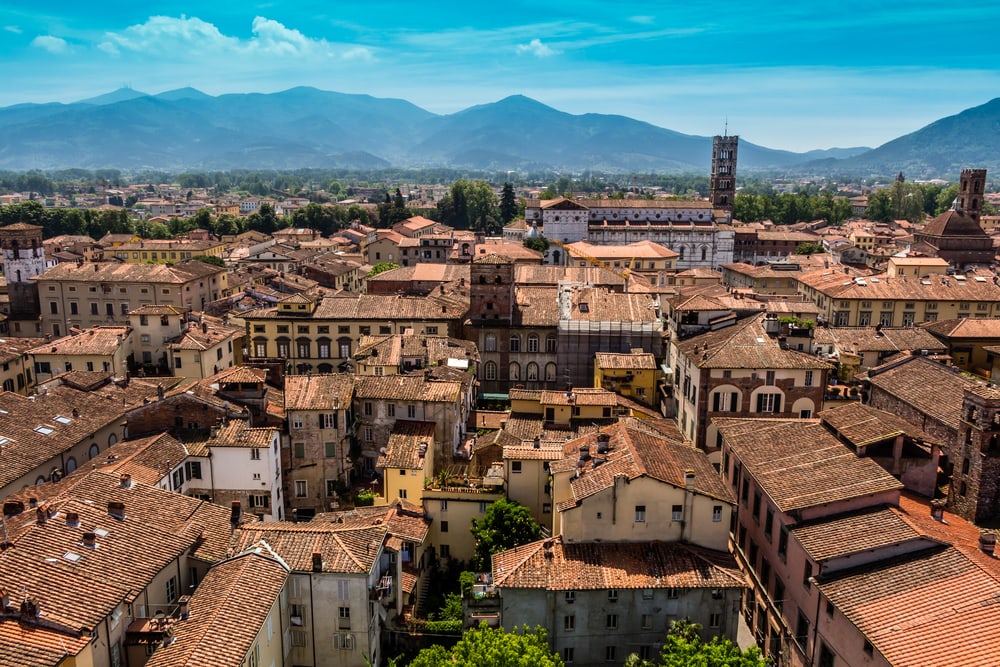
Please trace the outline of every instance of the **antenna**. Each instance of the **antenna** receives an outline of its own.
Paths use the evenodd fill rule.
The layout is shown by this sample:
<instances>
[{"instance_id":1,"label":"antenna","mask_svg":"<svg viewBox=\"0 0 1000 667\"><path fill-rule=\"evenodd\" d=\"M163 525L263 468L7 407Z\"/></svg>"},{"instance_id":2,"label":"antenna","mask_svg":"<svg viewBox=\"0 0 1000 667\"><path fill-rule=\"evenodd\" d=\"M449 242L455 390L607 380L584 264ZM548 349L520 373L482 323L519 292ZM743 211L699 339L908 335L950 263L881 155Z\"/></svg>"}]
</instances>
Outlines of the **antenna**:
<instances>
[{"instance_id":1,"label":"antenna","mask_svg":"<svg viewBox=\"0 0 1000 667\"><path fill-rule=\"evenodd\" d=\"M724 124L724 135L722 136L727 137L728 135L728 117L725 117Z\"/></svg>"}]
</instances>

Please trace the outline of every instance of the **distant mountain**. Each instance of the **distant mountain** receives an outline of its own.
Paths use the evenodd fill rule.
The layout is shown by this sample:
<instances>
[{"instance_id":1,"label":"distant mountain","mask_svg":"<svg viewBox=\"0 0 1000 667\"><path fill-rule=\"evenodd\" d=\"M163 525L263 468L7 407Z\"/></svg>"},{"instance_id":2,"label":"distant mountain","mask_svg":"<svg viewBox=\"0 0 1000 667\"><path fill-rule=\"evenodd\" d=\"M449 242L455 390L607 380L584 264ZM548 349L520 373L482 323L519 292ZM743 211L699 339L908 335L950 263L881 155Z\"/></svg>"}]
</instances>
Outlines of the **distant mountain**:
<instances>
[{"instance_id":1,"label":"distant mountain","mask_svg":"<svg viewBox=\"0 0 1000 667\"><path fill-rule=\"evenodd\" d=\"M520 95L446 115L435 115L404 100L338 93L300 87L277 93L211 96L190 87L150 95L127 88L72 104L24 104L0 109L0 169L98 168L188 170L197 169L335 167L366 169L391 166L529 170L678 171L708 172L712 138L684 134L622 116L598 114L571 115ZM970 131L983 132L993 122L993 139L998 141L996 104L992 110L960 113L950 130L937 132L938 157L922 150L920 131L872 151L865 148L838 148L800 153L770 149L743 140L739 150L739 169L809 173L878 170L889 173L924 163L928 171L938 168L951 139L965 138ZM953 176L952 162L983 163L973 159L977 144L966 141L969 157L956 154L940 173Z\"/></svg>"},{"instance_id":2,"label":"distant mountain","mask_svg":"<svg viewBox=\"0 0 1000 667\"><path fill-rule=\"evenodd\" d=\"M79 101L80 104L87 104L98 105L113 104L119 102L147 96L147 94L133 89L129 87L123 87L114 91L95 97Z\"/></svg>"},{"instance_id":3,"label":"distant mountain","mask_svg":"<svg viewBox=\"0 0 1000 667\"><path fill-rule=\"evenodd\" d=\"M994 173L1000 170L1000 98L996 98L984 104L934 122L912 133L899 137L872 150L837 162L834 168L844 172L890 175L902 171L907 178L922 178L939 177L956 179L962 168L972 167L985 168Z\"/></svg>"}]
</instances>

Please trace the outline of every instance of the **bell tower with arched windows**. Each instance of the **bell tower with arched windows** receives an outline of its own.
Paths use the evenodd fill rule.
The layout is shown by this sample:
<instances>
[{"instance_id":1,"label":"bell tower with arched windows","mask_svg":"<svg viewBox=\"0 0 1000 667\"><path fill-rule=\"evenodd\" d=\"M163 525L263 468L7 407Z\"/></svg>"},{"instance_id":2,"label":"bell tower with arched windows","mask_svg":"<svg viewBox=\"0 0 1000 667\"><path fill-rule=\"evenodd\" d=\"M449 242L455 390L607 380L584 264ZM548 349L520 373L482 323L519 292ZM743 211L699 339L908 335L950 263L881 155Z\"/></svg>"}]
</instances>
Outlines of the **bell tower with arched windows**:
<instances>
[{"instance_id":1,"label":"bell tower with arched windows","mask_svg":"<svg viewBox=\"0 0 1000 667\"><path fill-rule=\"evenodd\" d=\"M735 179L738 145L738 136L718 135L713 138L710 184L710 198L714 208L732 212L736 192Z\"/></svg>"},{"instance_id":2,"label":"bell tower with arched windows","mask_svg":"<svg viewBox=\"0 0 1000 667\"><path fill-rule=\"evenodd\" d=\"M983 169L962 169L960 176L958 203L957 209L978 223L982 212L987 170Z\"/></svg>"},{"instance_id":3,"label":"bell tower with arched windows","mask_svg":"<svg viewBox=\"0 0 1000 667\"><path fill-rule=\"evenodd\" d=\"M503 322L507 325L511 324L514 301L514 261L510 258L494 252L474 259L470 268L470 293L471 297L470 318L473 322L492 321Z\"/></svg>"},{"instance_id":4,"label":"bell tower with arched windows","mask_svg":"<svg viewBox=\"0 0 1000 667\"><path fill-rule=\"evenodd\" d=\"M43 227L24 223L16 223L0 228L0 247L3 253L3 267L8 286L11 319L36 318L41 314L37 282L31 277L43 274L46 267L42 243L43 235Z\"/></svg>"}]
</instances>

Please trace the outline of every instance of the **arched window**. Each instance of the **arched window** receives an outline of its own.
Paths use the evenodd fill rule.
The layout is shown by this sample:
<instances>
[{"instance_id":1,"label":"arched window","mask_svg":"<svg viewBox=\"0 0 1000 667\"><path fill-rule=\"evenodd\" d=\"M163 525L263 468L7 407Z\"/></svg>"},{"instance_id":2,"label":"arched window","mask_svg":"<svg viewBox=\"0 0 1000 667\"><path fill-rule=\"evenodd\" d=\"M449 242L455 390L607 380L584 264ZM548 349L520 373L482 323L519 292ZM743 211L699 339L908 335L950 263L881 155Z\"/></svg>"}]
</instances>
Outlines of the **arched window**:
<instances>
[{"instance_id":1,"label":"arched window","mask_svg":"<svg viewBox=\"0 0 1000 667\"><path fill-rule=\"evenodd\" d=\"M684 261L685 255L685 249L682 245L679 249L678 254L678 258L680 261Z\"/></svg>"},{"instance_id":2,"label":"arched window","mask_svg":"<svg viewBox=\"0 0 1000 667\"><path fill-rule=\"evenodd\" d=\"M707 248L703 246L701 249L701 261L705 261L707 257Z\"/></svg>"},{"instance_id":3,"label":"arched window","mask_svg":"<svg viewBox=\"0 0 1000 667\"><path fill-rule=\"evenodd\" d=\"M497 376L497 364L492 361L488 361L485 366L485 380L496 380Z\"/></svg>"},{"instance_id":4,"label":"arched window","mask_svg":"<svg viewBox=\"0 0 1000 667\"><path fill-rule=\"evenodd\" d=\"M550 362L545 365L545 382L555 382L557 375L557 367L555 363Z\"/></svg>"},{"instance_id":5,"label":"arched window","mask_svg":"<svg viewBox=\"0 0 1000 667\"><path fill-rule=\"evenodd\" d=\"M72 473L75 469L76 470L78 466L75 457L71 457L66 460L65 469L66 474Z\"/></svg>"},{"instance_id":6,"label":"arched window","mask_svg":"<svg viewBox=\"0 0 1000 667\"><path fill-rule=\"evenodd\" d=\"M117 434L113 433L109 435L108 440L108 445L110 446L114 445L117 441Z\"/></svg>"},{"instance_id":7,"label":"arched window","mask_svg":"<svg viewBox=\"0 0 1000 667\"><path fill-rule=\"evenodd\" d=\"M508 379L511 381L516 381L520 380L520 365L516 362L511 362L509 365Z\"/></svg>"},{"instance_id":8,"label":"arched window","mask_svg":"<svg viewBox=\"0 0 1000 667\"><path fill-rule=\"evenodd\" d=\"M520 352L520 344L521 340L519 335L515 334L510 336L509 343L509 352Z\"/></svg>"},{"instance_id":9,"label":"arched window","mask_svg":"<svg viewBox=\"0 0 1000 667\"><path fill-rule=\"evenodd\" d=\"M301 337L296 340L297 346L297 356L300 358L306 358L310 357L310 345L311 341L307 338Z\"/></svg>"},{"instance_id":10,"label":"arched window","mask_svg":"<svg viewBox=\"0 0 1000 667\"><path fill-rule=\"evenodd\" d=\"M486 283L486 279L485 275L480 275L479 278L479 282L480 284L484 284Z\"/></svg>"},{"instance_id":11,"label":"arched window","mask_svg":"<svg viewBox=\"0 0 1000 667\"><path fill-rule=\"evenodd\" d=\"M529 381L537 381L538 379L539 369L538 364L534 362L530 362L527 366L527 370L526 379Z\"/></svg>"},{"instance_id":12,"label":"arched window","mask_svg":"<svg viewBox=\"0 0 1000 667\"><path fill-rule=\"evenodd\" d=\"M36 480L35 485L39 485L43 484L47 481L45 477L41 476L39 476Z\"/></svg>"},{"instance_id":13,"label":"arched window","mask_svg":"<svg viewBox=\"0 0 1000 667\"><path fill-rule=\"evenodd\" d=\"M342 337L338 339L338 349L339 357L342 358L347 359L351 358L351 339L348 337Z\"/></svg>"},{"instance_id":14,"label":"arched window","mask_svg":"<svg viewBox=\"0 0 1000 667\"><path fill-rule=\"evenodd\" d=\"M88 454L88 459L92 460L98 456L99 452L99 446L95 443L90 446Z\"/></svg>"},{"instance_id":15,"label":"arched window","mask_svg":"<svg viewBox=\"0 0 1000 667\"><path fill-rule=\"evenodd\" d=\"M318 350L318 354L319 358L331 358L331 339L323 337L317 339Z\"/></svg>"},{"instance_id":16,"label":"arched window","mask_svg":"<svg viewBox=\"0 0 1000 667\"><path fill-rule=\"evenodd\" d=\"M285 337L276 338L277 352L277 357L286 359L291 356L290 351L290 339Z\"/></svg>"},{"instance_id":17,"label":"arched window","mask_svg":"<svg viewBox=\"0 0 1000 667\"><path fill-rule=\"evenodd\" d=\"M322 363L318 365L318 372L322 374L327 374L333 372L333 368L331 364L327 363Z\"/></svg>"},{"instance_id":18,"label":"arched window","mask_svg":"<svg viewBox=\"0 0 1000 667\"><path fill-rule=\"evenodd\" d=\"M538 352L539 348L539 336L536 334L529 334L527 341L527 352Z\"/></svg>"},{"instance_id":19,"label":"arched window","mask_svg":"<svg viewBox=\"0 0 1000 667\"><path fill-rule=\"evenodd\" d=\"M253 339L253 353L255 357L267 357L267 339L263 337L258 337Z\"/></svg>"}]
</instances>

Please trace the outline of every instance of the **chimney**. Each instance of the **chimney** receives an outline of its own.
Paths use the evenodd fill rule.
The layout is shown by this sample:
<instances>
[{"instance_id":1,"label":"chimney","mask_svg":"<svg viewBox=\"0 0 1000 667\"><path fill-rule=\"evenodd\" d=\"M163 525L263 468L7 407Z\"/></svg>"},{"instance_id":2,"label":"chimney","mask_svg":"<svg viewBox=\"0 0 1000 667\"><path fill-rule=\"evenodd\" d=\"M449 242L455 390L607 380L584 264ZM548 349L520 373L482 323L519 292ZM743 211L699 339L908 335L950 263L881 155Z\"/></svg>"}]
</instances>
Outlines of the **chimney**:
<instances>
[{"instance_id":1,"label":"chimney","mask_svg":"<svg viewBox=\"0 0 1000 667\"><path fill-rule=\"evenodd\" d=\"M66 526L77 527L80 525L79 513L75 512L67 512L66 517Z\"/></svg>"},{"instance_id":2,"label":"chimney","mask_svg":"<svg viewBox=\"0 0 1000 667\"><path fill-rule=\"evenodd\" d=\"M83 535L83 546L94 550L97 546L96 539L96 532L84 532Z\"/></svg>"},{"instance_id":3,"label":"chimney","mask_svg":"<svg viewBox=\"0 0 1000 667\"><path fill-rule=\"evenodd\" d=\"M930 505L931 515L933 519L940 522L944 522L944 517L945 501L940 499L931 501Z\"/></svg>"},{"instance_id":4,"label":"chimney","mask_svg":"<svg viewBox=\"0 0 1000 667\"><path fill-rule=\"evenodd\" d=\"M191 597L188 595L182 595L178 600L178 615L180 620L188 619L189 613L189 605Z\"/></svg>"},{"instance_id":5,"label":"chimney","mask_svg":"<svg viewBox=\"0 0 1000 667\"><path fill-rule=\"evenodd\" d=\"M238 500L233 500L231 504L231 524L234 529L239 525L241 517L241 502Z\"/></svg>"},{"instance_id":6,"label":"chimney","mask_svg":"<svg viewBox=\"0 0 1000 667\"><path fill-rule=\"evenodd\" d=\"M121 520L125 520L125 504L122 502L112 501L108 503L108 514L112 517Z\"/></svg>"},{"instance_id":7,"label":"chimney","mask_svg":"<svg viewBox=\"0 0 1000 667\"><path fill-rule=\"evenodd\" d=\"M28 499L30 509L31 508L36 508L38 505L38 501L36 497L29 497L29 501Z\"/></svg>"},{"instance_id":8,"label":"chimney","mask_svg":"<svg viewBox=\"0 0 1000 667\"><path fill-rule=\"evenodd\" d=\"M610 447L610 435L606 433L599 433L597 436L597 454L605 454L609 451Z\"/></svg>"},{"instance_id":9,"label":"chimney","mask_svg":"<svg viewBox=\"0 0 1000 667\"><path fill-rule=\"evenodd\" d=\"M80 416L80 412L78 408L74 407L72 411L72 414L73 418L79 418Z\"/></svg>"},{"instance_id":10,"label":"chimney","mask_svg":"<svg viewBox=\"0 0 1000 667\"><path fill-rule=\"evenodd\" d=\"M585 444L579 447L579 459L584 462L590 458L590 446Z\"/></svg>"},{"instance_id":11,"label":"chimney","mask_svg":"<svg viewBox=\"0 0 1000 667\"><path fill-rule=\"evenodd\" d=\"M692 469L686 469L684 473L685 488L689 490L693 488L695 477L695 471Z\"/></svg>"},{"instance_id":12,"label":"chimney","mask_svg":"<svg viewBox=\"0 0 1000 667\"><path fill-rule=\"evenodd\" d=\"M44 504L36 509L36 523L39 525L44 525L48 518L48 516Z\"/></svg>"},{"instance_id":13,"label":"chimney","mask_svg":"<svg viewBox=\"0 0 1000 667\"><path fill-rule=\"evenodd\" d=\"M987 555L993 556L995 551L997 538L995 534L992 533L982 532L979 537L979 547L982 552Z\"/></svg>"},{"instance_id":14,"label":"chimney","mask_svg":"<svg viewBox=\"0 0 1000 667\"><path fill-rule=\"evenodd\" d=\"M322 572L323 568L323 563L322 554L319 552L312 552L312 572Z\"/></svg>"},{"instance_id":15,"label":"chimney","mask_svg":"<svg viewBox=\"0 0 1000 667\"><path fill-rule=\"evenodd\" d=\"M203 334L207 334L208 330L208 324L204 321L201 325L202 332Z\"/></svg>"},{"instance_id":16,"label":"chimney","mask_svg":"<svg viewBox=\"0 0 1000 667\"><path fill-rule=\"evenodd\" d=\"M6 611L10 605L10 597L8 592L6 588L0 588L0 612Z\"/></svg>"},{"instance_id":17,"label":"chimney","mask_svg":"<svg viewBox=\"0 0 1000 667\"><path fill-rule=\"evenodd\" d=\"M539 449L540 447L540 436L536 435L533 440L533 448L535 449Z\"/></svg>"},{"instance_id":18,"label":"chimney","mask_svg":"<svg viewBox=\"0 0 1000 667\"><path fill-rule=\"evenodd\" d=\"M426 453L428 446L428 442L420 442L418 446L418 454L421 459L426 455Z\"/></svg>"},{"instance_id":19,"label":"chimney","mask_svg":"<svg viewBox=\"0 0 1000 667\"><path fill-rule=\"evenodd\" d=\"M127 473L120 473L120 488L127 489L131 487L131 475Z\"/></svg>"}]
</instances>

